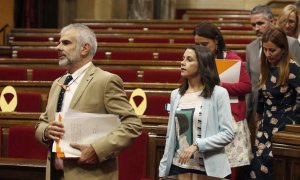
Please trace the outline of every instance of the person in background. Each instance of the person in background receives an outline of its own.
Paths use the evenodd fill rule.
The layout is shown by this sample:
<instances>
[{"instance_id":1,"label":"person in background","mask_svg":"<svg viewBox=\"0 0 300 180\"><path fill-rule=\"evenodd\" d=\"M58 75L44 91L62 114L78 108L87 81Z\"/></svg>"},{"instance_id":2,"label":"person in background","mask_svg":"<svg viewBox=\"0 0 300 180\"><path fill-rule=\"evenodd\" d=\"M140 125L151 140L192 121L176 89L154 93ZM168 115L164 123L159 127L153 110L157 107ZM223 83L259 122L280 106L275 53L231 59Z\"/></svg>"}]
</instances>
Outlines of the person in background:
<instances>
[{"instance_id":1,"label":"person in background","mask_svg":"<svg viewBox=\"0 0 300 180\"><path fill-rule=\"evenodd\" d=\"M266 31L262 38L262 51L260 67L261 65L261 73L258 86L259 90L259 94L256 117L257 126L255 144L253 151L254 153L254 158L251 162L251 170L250 174L252 179L270 180L274 178L273 173L273 162L272 145L271 141L273 134L284 129L285 125L299 123L299 119L295 113L297 93L299 96L300 90L300 66L292 58L290 53L286 34L282 29L277 27L278 28L272 28Z\"/></svg>"},{"instance_id":2,"label":"person in background","mask_svg":"<svg viewBox=\"0 0 300 180\"><path fill-rule=\"evenodd\" d=\"M246 48L246 66L251 80L252 88L252 92L246 96L247 110L247 118L248 122L254 122L254 118L256 109L258 94L257 88L259 80L260 72L260 66L261 44L261 39L264 33L274 25L275 23L274 17L271 8L267 5L256 5L250 12L250 19L252 27L256 34L257 39L250 43ZM288 36L287 38L290 52L296 62L300 63L300 45L297 39Z\"/></svg>"},{"instance_id":3,"label":"person in background","mask_svg":"<svg viewBox=\"0 0 300 180\"><path fill-rule=\"evenodd\" d=\"M236 173L238 178L242 177L244 173L247 169L250 163L251 149L250 133L247 122L246 117L246 108L245 95L251 92L251 84L249 76L244 63L239 56L235 53L226 49L226 45L222 35L220 31L214 24L205 22L197 25L194 31L194 35L195 43L206 46L211 50L216 59L233 60L237 60L241 61L241 65L240 71L238 75L239 77L239 81L234 83L221 81L221 86L225 88L228 92L230 96L234 96L238 97L238 102L231 103L231 110L235 123L235 137L233 141L225 148L228 155L229 161L232 168L232 174Z\"/></svg>"},{"instance_id":4,"label":"person in background","mask_svg":"<svg viewBox=\"0 0 300 180\"><path fill-rule=\"evenodd\" d=\"M128 146L131 142L141 134L142 128L141 120L137 116L128 101L123 86L123 82L118 76L102 70L94 66L92 61L97 49L97 44L96 37L93 31L83 24L71 24L61 29L59 43L56 48L59 56L59 65L67 68L67 73L54 81L50 91L46 111L41 115L36 127L36 138L42 143L49 147L46 170L46 179L73 179L83 179L87 180L92 179L118 179L117 153ZM81 155L79 159L64 159L63 161L57 157L55 153L51 153L53 141L57 141L63 137L64 133L64 127L62 123L55 121L56 112L64 113L69 109L73 109L80 112L104 114L113 114L118 115L121 121L121 125L110 133L90 144L71 144L72 147L81 151Z\"/></svg>"},{"instance_id":5,"label":"person in background","mask_svg":"<svg viewBox=\"0 0 300 180\"><path fill-rule=\"evenodd\" d=\"M299 18L298 11L296 6L292 4L288 4L290 5L285 6L282 11L279 15L277 22L278 26L282 28L288 36L298 39L299 33Z\"/></svg>"},{"instance_id":6,"label":"person in background","mask_svg":"<svg viewBox=\"0 0 300 180\"><path fill-rule=\"evenodd\" d=\"M181 64L181 69L182 83L178 89L172 91L171 96L171 104L166 139L166 143L164 153L159 166L159 178L185 173L191 173L206 174L210 176L223 178L231 174L229 162L224 148L233 140L234 136L232 122L229 96L227 90L219 86L220 81L217 70L214 56L207 47L197 45L193 45L185 50ZM184 131L189 147L180 151L181 147L185 145L180 143L178 130L184 128L177 127L184 124L186 130ZM180 119L187 119L189 126L185 125L188 123L177 123L180 116ZM187 116L183 118L182 115Z\"/></svg>"}]
</instances>

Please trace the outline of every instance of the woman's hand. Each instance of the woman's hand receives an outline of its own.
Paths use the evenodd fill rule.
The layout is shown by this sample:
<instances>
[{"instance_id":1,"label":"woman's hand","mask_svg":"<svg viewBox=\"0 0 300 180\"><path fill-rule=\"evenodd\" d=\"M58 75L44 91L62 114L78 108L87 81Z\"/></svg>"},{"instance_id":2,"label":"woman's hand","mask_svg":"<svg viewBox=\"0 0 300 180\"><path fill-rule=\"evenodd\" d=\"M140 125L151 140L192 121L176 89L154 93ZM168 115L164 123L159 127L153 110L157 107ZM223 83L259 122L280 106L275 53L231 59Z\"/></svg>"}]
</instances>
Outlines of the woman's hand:
<instances>
[{"instance_id":1,"label":"woman's hand","mask_svg":"<svg viewBox=\"0 0 300 180\"><path fill-rule=\"evenodd\" d=\"M191 146L181 152L179 156L179 163L183 164L187 163L187 162L191 157L198 149L199 148L195 145L191 145Z\"/></svg>"}]
</instances>

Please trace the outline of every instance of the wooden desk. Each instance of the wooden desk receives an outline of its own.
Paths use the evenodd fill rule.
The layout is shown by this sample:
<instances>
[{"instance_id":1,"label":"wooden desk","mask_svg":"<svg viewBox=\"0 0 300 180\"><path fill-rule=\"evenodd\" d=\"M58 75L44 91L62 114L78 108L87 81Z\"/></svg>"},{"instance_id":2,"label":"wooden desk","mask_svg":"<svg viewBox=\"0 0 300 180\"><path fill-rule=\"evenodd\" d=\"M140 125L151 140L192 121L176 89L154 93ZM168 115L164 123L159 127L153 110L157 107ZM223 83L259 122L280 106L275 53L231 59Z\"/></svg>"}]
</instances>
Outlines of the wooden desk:
<instances>
[{"instance_id":1,"label":"wooden desk","mask_svg":"<svg viewBox=\"0 0 300 180\"><path fill-rule=\"evenodd\" d=\"M182 174L174 176L169 176L166 178L162 178L165 180L221 180L221 178L212 177L203 175L190 173L185 173L187 174Z\"/></svg>"},{"instance_id":2,"label":"wooden desk","mask_svg":"<svg viewBox=\"0 0 300 180\"><path fill-rule=\"evenodd\" d=\"M279 132L274 134L272 141L273 148L272 150L274 157L274 176L276 180L299 180L300 176L300 125L287 125L284 131Z\"/></svg>"},{"instance_id":3,"label":"wooden desk","mask_svg":"<svg viewBox=\"0 0 300 180\"><path fill-rule=\"evenodd\" d=\"M46 167L46 160L34 160L26 159L6 158L0 158L0 179L8 179L21 180L30 179L39 180L43 180L45 179Z\"/></svg>"},{"instance_id":4,"label":"wooden desk","mask_svg":"<svg viewBox=\"0 0 300 180\"><path fill-rule=\"evenodd\" d=\"M125 43L119 42L98 42L97 45L97 50L103 51L108 52L106 51L121 50L119 49L132 51L139 50L145 50L159 51L166 50L170 51L175 50L184 52L185 48L190 46L194 44L190 43L176 43L172 44L168 43L137 43L123 42ZM54 49L53 48L57 46L57 42L39 41L14 41L9 44L13 47L14 52L15 51L16 51L24 49L34 49L38 47L41 49L50 50L54 51ZM231 50L245 50L247 45L248 44L226 44L227 48Z\"/></svg>"},{"instance_id":5,"label":"wooden desk","mask_svg":"<svg viewBox=\"0 0 300 180\"><path fill-rule=\"evenodd\" d=\"M171 34L176 35L186 35L190 36L193 34L193 30L146 30L148 31L142 30L128 30L124 29L120 30L103 30L97 29L99 30L94 30L95 34L121 34L149 34L154 34L167 35ZM37 28L15 28L11 30L11 33L57 33L57 35L60 31L60 29L55 29ZM224 35L250 35L255 36L255 32L252 30L222 30L222 26L218 26L221 28L221 33ZM199 21L197 21L196 25Z\"/></svg>"}]
</instances>

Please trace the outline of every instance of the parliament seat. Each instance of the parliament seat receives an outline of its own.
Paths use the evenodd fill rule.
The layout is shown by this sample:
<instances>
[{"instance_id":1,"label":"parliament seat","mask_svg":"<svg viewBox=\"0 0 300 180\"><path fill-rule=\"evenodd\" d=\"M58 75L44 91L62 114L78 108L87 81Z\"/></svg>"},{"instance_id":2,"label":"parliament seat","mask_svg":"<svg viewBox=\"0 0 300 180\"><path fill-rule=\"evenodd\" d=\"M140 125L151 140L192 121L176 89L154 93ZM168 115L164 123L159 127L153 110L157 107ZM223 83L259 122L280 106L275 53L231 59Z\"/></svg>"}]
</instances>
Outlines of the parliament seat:
<instances>
[{"instance_id":1,"label":"parliament seat","mask_svg":"<svg viewBox=\"0 0 300 180\"><path fill-rule=\"evenodd\" d=\"M97 37L115 35L119 34L126 35L159 35L163 36L168 35L173 35L177 36L178 35L189 36L193 34L193 29L189 30L180 29L176 30L144 30L140 29L136 30L129 30L125 29L117 30L109 30L105 29L103 30L99 29L95 31ZM242 27L245 25L237 25L236 23L232 25L225 24L221 23L216 23L216 24L221 31L223 35L248 35L255 36L255 34L253 30L246 30ZM27 34L28 33L35 33L36 35L53 33L54 35L58 36L60 29L51 29L29 28L13 28L11 32L16 35L19 33ZM197 25L198 21L194 21L193 24L193 28ZM180 21L181 23L185 23L187 21ZM248 29L247 25L246 28Z\"/></svg>"},{"instance_id":2,"label":"parliament seat","mask_svg":"<svg viewBox=\"0 0 300 180\"><path fill-rule=\"evenodd\" d=\"M26 68L10 67L1 67L0 70L0 80L14 80L18 81L27 80L27 70Z\"/></svg>"},{"instance_id":3,"label":"parliament seat","mask_svg":"<svg viewBox=\"0 0 300 180\"><path fill-rule=\"evenodd\" d=\"M102 37L97 37L97 42L122 42L126 43L129 42L129 41L128 37L117 37L106 35L108 36Z\"/></svg>"},{"instance_id":4,"label":"parliament seat","mask_svg":"<svg viewBox=\"0 0 300 180\"><path fill-rule=\"evenodd\" d=\"M163 34L165 35L154 33L142 34L134 32L131 33L114 32L110 33L101 34L96 34L97 42L116 43L167 43L174 44L174 43L193 44L194 42L194 37L192 36L192 32L188 34ZM9 39L9 43L13 45L16 44L13 42L21 42L24 44L32 42L40 42L44 43L47 42L51 45L55 46L59 39L59 33L39 33L29 32L25 32L19 32L11 33ZM247 44L250 42L249 39L254 40L255 36L244 35L240 36L239 34L233 34L231 35L225 35L223 36L226 43L233 44Z\"/></svg>"},{"instance_id":5,"label":"parliament seat","mask_svg":"<svg viewBox=\"0 0 300 180\"><path fill-rule=\"evenodd\" d=\"M151 51L128 51L116 50L112 51L108 51L104 52L106 57L102 58L98 55L99 52L96 54L95 59L109 59L113 60L117 59L128 60L140 60L153 59L153 52Z\"/></svg>"},{"instance_id":6,"label":"parliament seat","mask_svg":"<svg viewBox=\"0 0 300 180\"><path fill-rule=\"evenodd\" d=\"M252 38L228 38L223 40L226 42L224 43L229 44L245 44L247 45L251 43L254 39Z\"/></svg>"},{"instance_id":7,"label":"parliament seat","mask_svg":"<svg viewBox=\"0 0 300 180\"><path fill-rule=\"evenodd\" d=\"M146 37L130 37L130 35L127 36L129 37L117 37L111 36L101 37L97 37L97 42L117 42L129 43L127 42L134 43L168 43L170 42L168 38L162 37L154 37L148 36L150 37L144 36Z\"/></svg>"},{"instance_id":8,"label":"parliament seat","mask_svg":"<svg viewBox=\"0 0 300 180\"><path fill-rule=\"evenodd\" d=\"M177 61L181 61L182 59L182 58L185 48L181 49L183 50L173 51L175 52L162 51L162 50L158 52L158 58L156 59L163 60Z\"/></svg>"},{"instance_id":9,"label":"parliament seat","mask_svg":"<svg viewBox=\"0 0 300 180\"><path fill-rule=\"evenodd\" d=\"M17 95L18 101L17 106L15 110L17 112L42 112L42 97L40 93L34 92L18 92Z\"/></svg>"},{"instance_id":10,"label":"parliament seat","mask_svg":"<svg viewBox=\"0 0 300 180\"><path fill-rule=\"evenodd\" d=\"M167 93L154 93L145 91L147 106L143 115L150 116L165 116L167 117L169 115L167 110L165 109L165 105L169 103L170 103L170 93L166 92ZM141 96L137 95L133 97L133 100L137 108L138 107L139 107L141 103L142 102L146 100ZM126 93L129 100L131 96L131 95L131 91Z\"/></svg>"},{"instance_id":11,"label":"parliament seat","mask_svg":"<svg viewBox=\"0 0 300 180\"><path fill-rule=\"evenodd\" d=\"M35 128L31 126L15 126L9 128L7 140L7 157L12 158L18 158L39 159L46 159L47 157L47 150L46 146L43 145L38 142L35 137Z\"/></svg>"},{"instance_id":12,"label":"parliament seat","mask_svg":"<svg viewBox=\"0 0 300 180\"><path fill-rule=\"evenodd\" d=\"M142 178L146 178L147 174L147 153L148 137L148 133L146 132L142 132L142 133L138 138L134 140L133 144L132 144L121 152L118 156L119 170L119 179L122 180L139 180Z\"/></svg>"},{"instance_id":13,"label":"parliament seat","mask_svg":"<svg viewBox=\"0 0 300 180\"><path fill-rule=\"evenodd\" d=\"M103 69L114 74L118 75L123 81L124 82L137 82L138 80L138 76L137 69L133 68L101 68Z\"/></svg>"},{"instance_id":14,"label":"parliament seat","mask_svg":"<svg viewBox=\"0 0 300 180\"><path fill-rule=\"evenodd\" d=\"M170 69L172 70L166 69L146 69L141 72L142 80L142 82L148 82L165 83L180 83L181 75L180 69Z\"/></svg>"},{"instance_id":15,"label":"parliament seat","mask_svg":"<svg viewBox=\"0 0 300 180\"><path fill-rule=\"evenodd\" d=\"M139 43L170 43L169 39L167 38L162 37L158 38L159 37L155 38L151 37L153 38L144 38L140 37L138 38L134 38L134 41L132 42Z\"/></svg>"},{"instance_id":16,"label":"parliament seat","mask_svg":"<svg viewBox=\"0 0 300 180\"><path fill-rule=\"evenodd\" d=\"M12 57L15 58L40 58L53 59L57 59L58 57L57 51L56 50L52 48L40 49L34 48L36 49L21 49L13 50L12 53Z\"/></svg>"},{"instance_id":17,"label":"parliament seat","mask_svg":"<svg viewBox=\"0 0 300 180\"><path fill-rule=\"evenodd\" d=\"M64 68L33 68L32 71L32 80L35 81L53 81L63 75L66 74L66 69Z\"/></svg>"},{"instance_id":18,"label":"parliament seat","mask_svg":"<svg viewBox=\"0 0 300 180\"><path fill-rule=\"evenodd\" d=\"M129 50L110 50L112 51L106 50L98 50L94 58L96 60L101 59L120 60L163 60L176 61L181 60L183 52L179 51L175 51L153 50L149 50L133 49L133 48Z\"/></svg>"},{"instance_id":19,"label":"parliament seat","mask_svg":"<svg viewBox=\"0 0 300 180\"><path fill-rule=\"evenodd\" d=\"M10 34L9 39L9 43L16 41L29 41L46 42L46 41L53 42L57 42L59 41L59 37L53 33L54 34L47 34L47 36L41 36L35 33L36 34ZM54 35L56 36L53 36Z\"/></svg>"},{"instance_id":20,"label":"parliament seat","mask_svg":"<svg viewBox=\"0 0 300 180\"><path fill-rule=\"evenodd\" d=\"M167 116L169 115L165 108L165 105L169 103L170 103L170 96L169 94L161 95L147 95L146 93L147 99L147 108L145 112L144 111L144 115L157 116Z\"/></svg>"}]
</instances>

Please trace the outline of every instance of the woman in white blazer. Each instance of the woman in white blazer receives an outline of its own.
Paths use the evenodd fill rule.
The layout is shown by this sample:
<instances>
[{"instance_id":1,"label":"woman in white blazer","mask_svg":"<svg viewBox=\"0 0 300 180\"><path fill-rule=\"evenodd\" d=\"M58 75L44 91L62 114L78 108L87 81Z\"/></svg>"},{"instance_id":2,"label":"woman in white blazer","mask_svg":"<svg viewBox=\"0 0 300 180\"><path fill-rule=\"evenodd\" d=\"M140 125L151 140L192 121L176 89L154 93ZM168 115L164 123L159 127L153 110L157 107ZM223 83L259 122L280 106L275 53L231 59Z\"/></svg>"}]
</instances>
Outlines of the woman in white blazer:
<instances>
[{"instance_id":1,"label":"woman in white blazer","mask_svg":"<svg viewBox=\"0 0 300 180\"><path fill-rule=\"evenodd\" d=\"M214 56L208 48L203 46L195 45L186 49L181 64L181 69L182 83L178 89L174 90L171 94L171 105L166 140L165 150L159 166L159 177L163 177L185 173L193 173L204 174L211 176L223 178L231 174L229 162L225 152L224 147L232 141L234 137L232 123L232 119L229 96L227 90L219 86L220 80L217 70ZM189 146L185 147L188 142Z\"/></svg>"}]
</instances>

